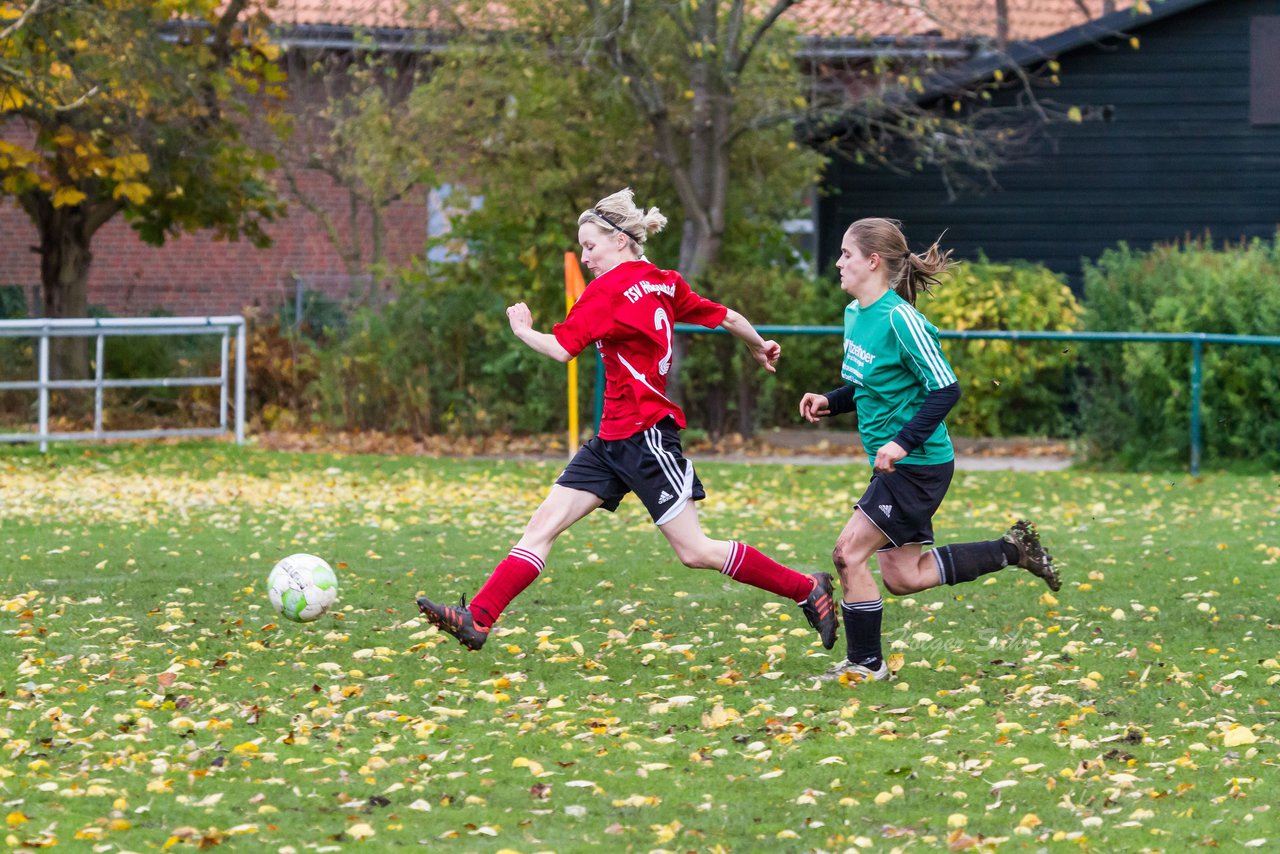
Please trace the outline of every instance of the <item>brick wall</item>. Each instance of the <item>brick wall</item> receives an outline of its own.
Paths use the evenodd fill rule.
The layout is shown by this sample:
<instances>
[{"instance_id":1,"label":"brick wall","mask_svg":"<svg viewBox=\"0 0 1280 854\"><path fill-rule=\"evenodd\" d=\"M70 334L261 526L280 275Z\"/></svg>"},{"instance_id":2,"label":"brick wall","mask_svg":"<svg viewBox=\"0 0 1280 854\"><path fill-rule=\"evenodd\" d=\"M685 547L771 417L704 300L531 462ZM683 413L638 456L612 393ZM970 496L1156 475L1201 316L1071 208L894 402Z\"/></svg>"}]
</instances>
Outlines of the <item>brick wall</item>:
<instances>
[{"instance_id":1,"label":"brick wall","mask_svg":"<svg viewBox=\"0 0 1280 854\"><path fill-rule=\"evenodd\" d=\"M310 287L339 299L346 296L350 283L343 264L316 217L294 201L287 217L268 228L275 244L260 251L247 242L216 241L206 232L173 238L160 248L141 243L122 216L117 216L94 235L89 283L89 301L119 316L143 315L160 308L177 315L204 315L238 313L247 306L273 308L293 298L295 275L304 279ZM0 204L0 285L23 285L30 303L33 287L39 283L39 256L28 248L39 244L35 227L21 209L9 201ZM386 212L386 258L391 266L403 266L422 253L427 229L426 188L417 191L415 200L397 203ZM348 210L347 194L319 172L306 172L300 182L304 192L341 218ZM359 226L367 236L367 213Z\"/></svg>"}]
</instances>

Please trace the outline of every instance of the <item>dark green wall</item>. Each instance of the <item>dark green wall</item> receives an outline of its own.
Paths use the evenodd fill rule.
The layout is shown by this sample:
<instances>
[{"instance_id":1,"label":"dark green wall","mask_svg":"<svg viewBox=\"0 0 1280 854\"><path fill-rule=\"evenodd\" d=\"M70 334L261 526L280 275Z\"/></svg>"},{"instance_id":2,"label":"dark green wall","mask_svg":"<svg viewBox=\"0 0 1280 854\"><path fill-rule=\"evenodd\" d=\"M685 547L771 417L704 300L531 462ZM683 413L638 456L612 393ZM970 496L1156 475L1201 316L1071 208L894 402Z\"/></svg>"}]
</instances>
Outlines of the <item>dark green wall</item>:
<instances>
[{"instance_id":1,"label":"dark green wall","mask_svg":"<svg viewBox=\"0 0 1280 854\"><path fill-rule=\"evenodd\" d=\"M1215 242L1275 236L1280 220L1280 125L1252 126L1249 119L1250 17L1280 14L1280 0L1216 0L1129 31L1142 42L1136 52L1123 41L1085 46L1060 56L1062 84L1042 94L1056 103L1110 107L1110 119L1053 126L1052 139L1031 162L1007 165L996 173L998 188L964 194L951 201L936 170L904 177L862 168L838 158L831 160L818 208L819 264L830 270L846 224L862 216L887 216L902 220L914 250L946 230L945 244L967 259L983 250L992 260L1023 259L1041 262L1078 280L1082 257L1091 259L1123 239L1136 249L1210 231Z\"/></svg>"}]
</instances>

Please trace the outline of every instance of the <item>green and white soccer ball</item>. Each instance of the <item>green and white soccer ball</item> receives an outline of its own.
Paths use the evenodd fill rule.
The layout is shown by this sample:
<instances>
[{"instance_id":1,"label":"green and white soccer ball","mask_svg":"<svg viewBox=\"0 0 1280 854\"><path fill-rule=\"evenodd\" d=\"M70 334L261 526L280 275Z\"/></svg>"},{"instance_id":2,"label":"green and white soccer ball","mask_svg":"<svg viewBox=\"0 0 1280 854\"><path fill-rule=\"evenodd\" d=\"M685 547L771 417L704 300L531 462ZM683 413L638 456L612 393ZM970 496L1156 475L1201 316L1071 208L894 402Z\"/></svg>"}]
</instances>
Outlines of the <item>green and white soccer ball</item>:
<instances>
[{"instance_id":1,"label":"green and white soccer ball","mask_svg":"<svg viewBox=\"0 0 1280 854\"><path fill-rule=\"evenodd\" d=\"M269 598L273 607L286 619L297 622L309 622L317 619L327 612L337 599L337 586L335 573L326 561L314 555L299 553L287 557L278 562L271 571L267 583Z\"/></svg>"}]
</instances>

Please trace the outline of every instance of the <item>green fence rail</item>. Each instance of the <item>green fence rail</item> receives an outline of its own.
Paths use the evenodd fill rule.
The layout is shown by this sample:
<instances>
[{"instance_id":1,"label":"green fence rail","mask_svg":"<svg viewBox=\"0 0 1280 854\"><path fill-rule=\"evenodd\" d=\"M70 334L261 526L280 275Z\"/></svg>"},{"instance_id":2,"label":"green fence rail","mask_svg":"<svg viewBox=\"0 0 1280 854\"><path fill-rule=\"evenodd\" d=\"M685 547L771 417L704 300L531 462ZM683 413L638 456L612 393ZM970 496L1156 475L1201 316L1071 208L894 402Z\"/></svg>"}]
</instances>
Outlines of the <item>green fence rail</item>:
<instances>
[{"instance_id":1,"label":"green fence rail","mask_svg":"<svg viewBox=\"0 0 1280 854\"><path fill-rule=\"evenodd\" d=\"M941 339L966 340L1003 340L1096 341L1117 343L1134 342L1161 343L1189 343L1192 349L1190 373L1190 472L1194 477L1200 473L1202 433L1201 417L1203 350L1207 344L1280 347L1280 336L1253 336L1194 332L1180 333L1148 332L1079 332L996 330L939 330ZM843 335L843 327L834 326L762 325L755 327L763 336L794 335ZM596 425L598 429L603 409L603 362L597 357L596 376ZM729 334L722 328L710 329L686 324L676 324L674 332L691 334Z\"/></svg>"}]
</instances>

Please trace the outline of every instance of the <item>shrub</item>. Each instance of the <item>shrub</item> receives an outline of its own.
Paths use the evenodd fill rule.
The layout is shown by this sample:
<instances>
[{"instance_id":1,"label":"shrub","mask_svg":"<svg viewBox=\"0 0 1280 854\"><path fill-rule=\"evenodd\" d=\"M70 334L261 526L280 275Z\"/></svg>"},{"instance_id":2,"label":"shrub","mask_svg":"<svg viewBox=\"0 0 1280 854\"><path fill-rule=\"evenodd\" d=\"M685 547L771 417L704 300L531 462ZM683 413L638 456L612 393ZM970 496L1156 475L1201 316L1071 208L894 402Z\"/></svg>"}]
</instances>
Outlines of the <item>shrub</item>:
<instances>
[{"instance_id":1,"label":"shrub","mask_svg":"<svg viewBox=\"0 0 1280 854\"><path fill-rule=\"evenodd\" d=\"M686 353L680 367L680 396L690 423L714 437L735 432L750 435L759 428L799 425L798 400L805 391L827 391L840 385L841 340L839 335L762 335L780 342L783 354L776 374L764 371L739 340L728 334L694 334L684 336ZM813 278L793 269L766 266L707 277L694 288L706 297L723 302L758 326L781 325L837 326L847 298L831 280ZM722 293L730 289L723 279L732 279L732 293Z\"/></svg>"},{"instance_id":2,"label":"shrub","mask_svg":"<svg viewBox=\"0 0 1280 854\"><path fill-rule=\"evenodd\" d=\"M30 381L36 378L37 371L35 363L35 339L27 337L0 337L0 381ZM29 424L33 419L35 392L9 390L0 392L0 424L9 425ZM27 305L24 288L19 285L1 285L0 290L0 319L24 319L27 315Z\"/></svg>"},{"instance_id":3,"label":"shrub","mask_svg":"<svg viewBox=\"0 0 1280 854\"><path fill-rule=\"evenodd\" d=\"M331 338L340 337L345 334L348 321L348 314L341 302L317 290L307 289L302 293L300 322L298 316L298 307L293 299L284 301L277 312L278 326L281 330L289 330L306 335L313 339L322 341Z\"/></svg>"},{"instance_id":4,"label":"shrub","mask_svg":"<svg viewBox=\"0 0 1280 854\"><path fill-rule=\"evenodd\" d=\"M246 418L254 418L267 429L291 429L308 426L313 419L315 404L311 389L318 379L318 348L313 340L282 326L278 315L261 320L250 315L248 319L248 338L246 344Z\"/></svg>"},{"instance_id":5,"label":"shrub","mask_svg":"<svg viewBox=\"0 0 1280 854\"><path fill-rule=\"evenodd\" d=\"M21 319L28 317L28 311L25 290L21 285L0 285L0 319Z\"/></svg>"},{"instance_id":6,"label":"shrub","mask_svg":"<svg viewBox=\"0 0 1280 854\"><path fill-rule=\"evenodd\" d=\"M551 227L514 265L500 266L476 254L452 263L401 271L389 306L358 311L349 319L344 336L305 350L295 336L282 336L260 367L278 366L253 380L254 390L291 387L279 369L295 370L307 358L312 375L303 381L313 410L295 389L262 413L269 424L280 409L336 427L430 434L559 431L565 427L565 368L513 340L502 308L518 299L529 302L538 327L546 330L563 315L562 271L537 259L556 256L562 237ZM842 345L838 333L817 336L777 335L785 353L777 375L764 372L730 335L683 335L678 389L691 426L714 436L800 422L795 408L801 393L838 387ZM1066 430L1074 356L1063 354L1061 345L967 341L949 345L967 394L954 420L962 431L991 436L1016 431L1060 435ZM1039 267L982 263L964 267L937 298L922 307L941 328L1072 329L1080 310L1061 280ZM758 325L840 326L847 298L829 278L817 279L785 264L762 263L708 273L695 285L701 294L726 303ZM594 421L596 360L589 351L579 361L583 424Z\"/></svg>"},{"instance_id":7,"label":"shrub","mask_svg":"<svg viewBox=\"0 0 1280 854\"><path fill-rule=\"evenodd\" d=\"M1122 244L1086 266L1084 279L1088 329L1095 331L1194 332L1274 336L1280 324L1280 250L1275 242L1257 241L1216 250L1202 240L1158 247L1139 253ZM1091 345L1086 361L1089 381L1084 407L1086 433L1095 456L1134 467L1183 466L1189 457L1191 344L1133 343ZM1274 347L1207 344L1203 345L1202 382L1202 461L1206 464L1241 462L1272 470L1280 466L1280 350Z\"/></svg>"},{"instance_id":8,"label":"shrub","mask_svg":"<svg viewBox=\"0 0 1280 854\"><path fill-rule=\"evenodd\" d=\"M1073 403L1077 357L1075 345L1052 341L964 340L943 340L943 347L961 384L962 399L946 421L956 435L992 437L1014 435L1066 436L1071 432L1075 415ZM933 296L921 296L917 306L940 331L989 330L1076 331L1082 326L1082 309L1061 277L1046 268L1022 262L996 264L984 258L962 265L936 288Z\"/></svg>"},{"instance_id":9,"label":"shrub","mask_svg":"<svg viewBox=\"0 0 1280 854\"><path fill-rule=\"evenodd\" d=\"M529 302L539 328L546 330L564 314L562 271L540 266L524 270L529 293L506 293L475 259L402 271L394 287L393 301L385 307L359 310L349 321L346 336L317 352L318 379L314 386L321 417L332 426L407 432L420 436L438 433L542 432L563 427L565 420L565 368L520 344L510 333L504 307L520 299ZM589 375L594 366L585 358L581 373Z\"/></svg>"},{"instance_id":10,"label":"shrub","mask_svg":"<svg viewBox=\"0 0 1280 854\"><path fill-rule=\"evenodd\" d=\"M317 377L312 387L320 416L327 424L347 429L369 429L426 435L432 431L432 363L441 355L430 340L434 333L423 322L424 301L412 290L404 290L393 303L380 309L361 308L348 319L346 335L315 352Z\"/></svg>"}]
</instances>

